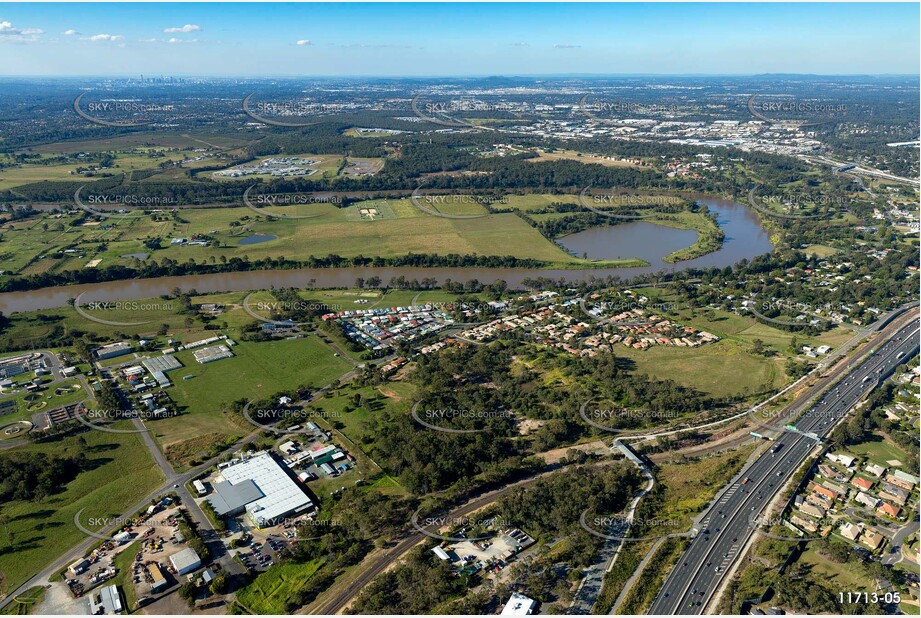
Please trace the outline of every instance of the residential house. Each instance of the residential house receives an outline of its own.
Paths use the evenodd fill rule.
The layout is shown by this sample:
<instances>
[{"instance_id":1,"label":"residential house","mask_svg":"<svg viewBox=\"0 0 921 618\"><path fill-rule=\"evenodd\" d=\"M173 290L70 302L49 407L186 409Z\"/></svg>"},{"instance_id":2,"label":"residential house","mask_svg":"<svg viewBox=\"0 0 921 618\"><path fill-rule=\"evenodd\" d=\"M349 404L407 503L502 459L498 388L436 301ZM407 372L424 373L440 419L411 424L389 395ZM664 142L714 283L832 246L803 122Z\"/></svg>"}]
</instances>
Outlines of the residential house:
<instances>
[{"instance_id":1,"label":"residential house","mask_svg":"<svg viewBox=\"0 0 921 618\"><path fill-rule=\"evenodd\" d=\"M909 492L884 482L881 486L879 496L884 499L895 503L903 507L907 503L909 496Z\"/></svg>"},{"instance_id":2,"label":"residential house","mask_svg":"<svg viewBox=\"0 0 921 618\"><path fill-rule=\"evenodd\" d=\"M901 470L895 470L891 475L905 483L911 484L911 488L905 487L910 490L921 482L920 478L914 475L908 473Z\"/></svg>"},{"instance_id":3,"label":"residential house","mask_svg":"<svg viewBox=\"0 0 921 618\"><path fill-rule=\"evenodd\" d=\"M907 491L911 491L915 485L910 479L903 478L898 475L900 471L896 471L887 475L885 480L889 483ZM912 475L906 475L910 477Z\"/></svg>"},{"instance_id":4,"label":"residential house","mask_svg":"<svg viewBox=\"0 0 921 618\"><path fill-rule=\"evenodd\" d=\"M842 453L838 453L832 454L830 453L825 456L834 462L839 463L847 467L851 467L856 459L855 457L847 454Z\"/></svg>"},{"instance_id":5,"label":"residential house","mask_svg":"<svg viewBox=\"0 0 921 618\"><path fill-rule=\"evenodd\" d=\"M897 518L901 512L901 508L881 500L881 503L876 511L882 514L889 516L893 518Z\"/></svg>"},{"instance_id":6,"label":"residential house","mask_svg":"<svg viewBox=\"0 0 921 618\"><path fill-rule=\"evenodd\" d=\"M838 498L838 493L828 488L818 484L814 482L810 482L809 489L817 494L825 497L832 501Z\"/></svg>"},{"instance_id":7,"label":"residential house","mask_svg":"<svg viewBox=\"0 0 921 618\"><path fill-rule=\"evenodd\" d=\"M843 537L852 541L856 541L860 535L861 529L857 525L850 522L847 522L840 527L839 530L840 533Z\"/></svg>"},{"instance_id":8,"label":"residential house","mask_svg":"<svg viewBox=\"0 0 921 618\"><path fill-rule=\"evenodd\" d=\"M805 501L809 503L814 505L819 506L826 510L830 509L834 505L834 500L822 495L813 493L815 494L809 494L805 497Z\"/></svg>"},{"instance_id":9,"label":"residential house","mask_svg":"<svg viewBox=\"0 0 921 618\"><path fill-rule=\"evenodd\" d=\"M790 522L799 528L806 531L811 533L815 533L818 529L817 523L810 519L806 518L802 518L796 515L790 517Z\"/></svg>"},{"instance_id":10,"label":"residential house","mask_svg":"<svg viewBox=\"0 0 921 618\"><path fill-rule=\"evenodd\" d=\"M847 496L848 492L847 488L832 482L826 480L821 484L826 488L836 493L840 497Z\"/></svg>"},{"instance_id":11,"label":"residential house","mask_svg":"<svg viewBox=\"0 0 921 618\"><path fill-rule=\"evenodd\" d=\"M808 515L821 519L825 514L825 510L820 507L807 503L800 506L799 510Z\"/></svg>"},{"instance_id":12,"label":"residential house","mask_svg":"<svg viewBox=\"0 0 921 618\"><path fill-rule=\"evenodd\" d=\"M874 530L867 528L865 528L861 537L861 542L873 550L878 549L883 542L885 537Z\"/></svg>"},{"instance_id":13,"label":"residential house","mask_svg":"<svg viewBox=\"0 0 921 618\"><path fill-rule=\"evenodd\" d=\"M862 504L870 508L876 508L880 501L879 498L874 497L867 494L863 492L859 492L855 498L858 503Z\"/></svg>"}]
</instances>

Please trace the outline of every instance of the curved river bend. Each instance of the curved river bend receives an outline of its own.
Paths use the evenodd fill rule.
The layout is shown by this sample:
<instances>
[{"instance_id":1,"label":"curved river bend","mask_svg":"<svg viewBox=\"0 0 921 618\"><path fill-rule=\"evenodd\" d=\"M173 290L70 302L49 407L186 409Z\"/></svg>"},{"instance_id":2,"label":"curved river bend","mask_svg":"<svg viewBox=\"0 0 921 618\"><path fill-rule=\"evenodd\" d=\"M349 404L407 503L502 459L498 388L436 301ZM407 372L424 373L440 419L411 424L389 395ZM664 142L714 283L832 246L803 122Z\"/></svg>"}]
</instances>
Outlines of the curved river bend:
<instances>
[{"instance_id":1,"label":"curved river bend","mask_svg":"<svg viewBox=\"0 0 921 618\"><path fill-rule=\"evenodd\" d=\"M725 233L724 244L719 250L697 258L673 264L664 263L661 258L674 250L693 243L696 232L637 222L587 230L563 238L559 243L579 255L584 251L594 258L615 256L638 257L648 262L651 266L628 268L564 269L386 267L309 268L288 270L254 271L125 280L100 283L64 286L0 294L0 311L6 314L68 306L69 300L83 293L82 303L151 298L169 294L177 287L182 291L215 292L241 291L288 287L353 288L356 278L378 276L385 284L390 278L402 276L411 279L435 278L440 284L446 279L463 282L474 279L488 284L500 278L513 287L519 287L524 279L546 278L576 282L615 276L627 280L635 276L665 271L672 272L693 268L725 267L772 251L773 247L755 212L734 202L702 195L698 200L717 213L718 223ZM677 238L684 244L673 248Z\"/></svg>"}]
</instances>

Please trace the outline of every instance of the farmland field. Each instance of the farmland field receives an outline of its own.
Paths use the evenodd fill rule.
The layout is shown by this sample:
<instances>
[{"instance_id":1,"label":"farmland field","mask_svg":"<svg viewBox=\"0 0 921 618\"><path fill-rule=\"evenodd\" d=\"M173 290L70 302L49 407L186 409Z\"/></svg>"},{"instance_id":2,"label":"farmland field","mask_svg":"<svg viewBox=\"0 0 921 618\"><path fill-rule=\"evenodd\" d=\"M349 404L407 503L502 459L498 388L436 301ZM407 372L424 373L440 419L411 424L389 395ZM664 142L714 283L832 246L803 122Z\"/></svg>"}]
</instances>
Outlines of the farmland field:
<instances>
[{"instance_id":1,"label":"farmland field","mask_svg":"<svg viewBox=\"0 0 921 618\"><path fill-rule=\"evenodd\" d=\"M415 207L409 199L368 200L342 209L328 203L260 208L258 214L245 207L184 209L175 213L157 213L148 217L116 218L79 223L80 215L46 215L8 223L0 229L0 268L8 273L34 274L120 265L131 266L147 259L210 262L244 256L252 260L283 257L297 259L334 254L345 257L364 256L396 257L414 253L495 256L510 255L566 265L589 263L572 256L512 213L508 204L498 204L509 212L468 219L450 219L428 214ZM453 215L487 214L480 204L439 204L434 210ZM173 239L191 240L194 236L206 238L204 245L176 244ZM509 204L538 205L548 198L516 200L513 196ZM251 236L275 237L255 244L240 245L242 240ZM371 217L359 215L361 208L375 208L379 214ZM312 216L304 219L275 218L272 213L287 217Z\"/></svg>"}]
</instances>

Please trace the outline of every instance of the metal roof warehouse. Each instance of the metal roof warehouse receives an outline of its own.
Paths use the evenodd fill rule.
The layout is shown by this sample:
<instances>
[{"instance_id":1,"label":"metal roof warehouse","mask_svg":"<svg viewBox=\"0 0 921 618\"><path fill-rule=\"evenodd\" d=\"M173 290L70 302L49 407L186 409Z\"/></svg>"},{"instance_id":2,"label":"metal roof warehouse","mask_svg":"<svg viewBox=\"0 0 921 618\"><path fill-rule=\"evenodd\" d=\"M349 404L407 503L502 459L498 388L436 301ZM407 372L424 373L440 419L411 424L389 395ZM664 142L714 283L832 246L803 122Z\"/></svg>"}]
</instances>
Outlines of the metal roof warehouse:
<instances>
[{"instance_id":1,"label":"metal roof warehouse","mask_svg":"<svg viewBox=\"0 0 921 618\"><path fill-rule=\"evenodd\" d=\"M276 459L268 452L263 452L239 463L221 469L222 482L213 483L214 492L209 499L217 512L230 514L243 507L253 524L261 527L292 514L302 512L313 506L312 502Z\"/></svg>"}]
</instances>

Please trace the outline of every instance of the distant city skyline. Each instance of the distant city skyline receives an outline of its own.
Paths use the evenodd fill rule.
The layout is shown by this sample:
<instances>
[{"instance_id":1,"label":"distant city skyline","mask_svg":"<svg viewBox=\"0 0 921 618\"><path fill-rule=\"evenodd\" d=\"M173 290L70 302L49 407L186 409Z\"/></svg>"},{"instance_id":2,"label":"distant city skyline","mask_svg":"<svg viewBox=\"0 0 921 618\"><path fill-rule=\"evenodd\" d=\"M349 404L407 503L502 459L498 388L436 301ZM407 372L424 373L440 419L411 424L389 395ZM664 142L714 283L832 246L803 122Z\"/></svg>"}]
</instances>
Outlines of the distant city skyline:
<instances>
[{"instance_id":1,"label":"distant city skyline","mask_svg":"<svg viewBox=\"0 0 921 618\"><path fill-rule=\"evenodd\" d=\"M741 3L501 4L262 4L240 3L107 4L65 3L53 5L0 3L0 76L116 76L163 75L214 77L296 76L335 77L404 77L514 75L747 75L771 73L831 75L886 74L917 75L920 58L918 3Z\"/></svg>"}]
</instances>

